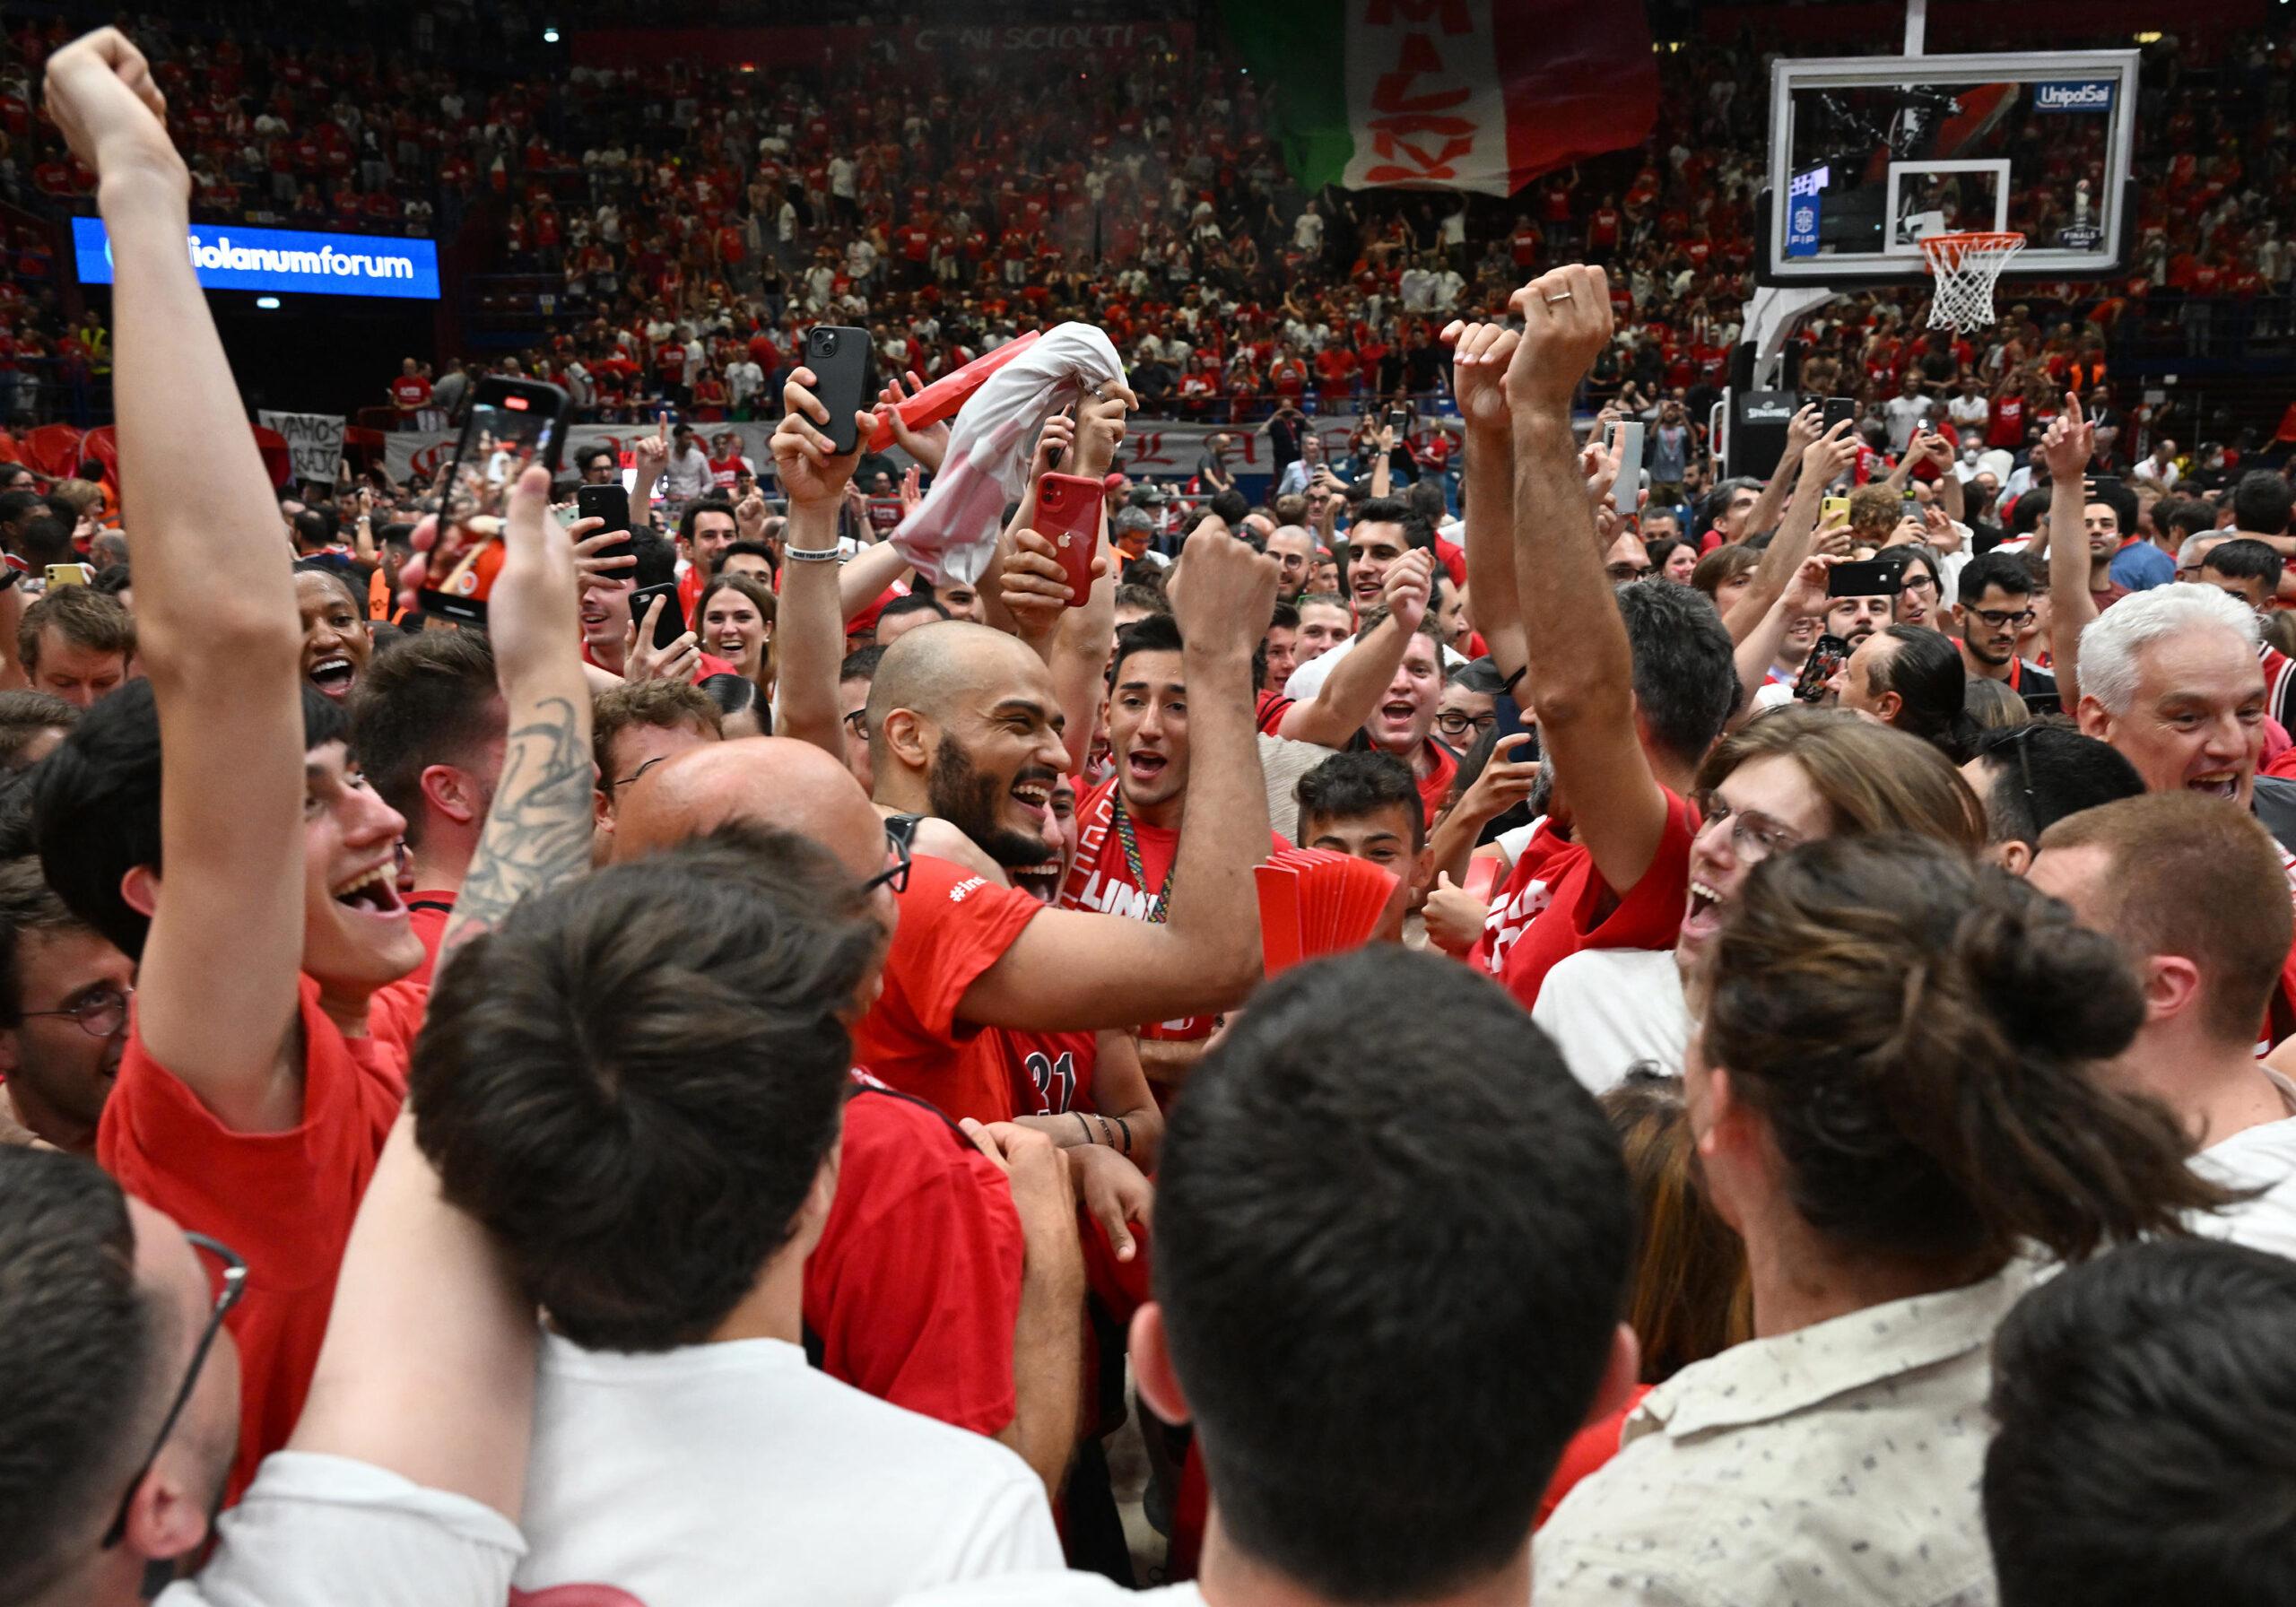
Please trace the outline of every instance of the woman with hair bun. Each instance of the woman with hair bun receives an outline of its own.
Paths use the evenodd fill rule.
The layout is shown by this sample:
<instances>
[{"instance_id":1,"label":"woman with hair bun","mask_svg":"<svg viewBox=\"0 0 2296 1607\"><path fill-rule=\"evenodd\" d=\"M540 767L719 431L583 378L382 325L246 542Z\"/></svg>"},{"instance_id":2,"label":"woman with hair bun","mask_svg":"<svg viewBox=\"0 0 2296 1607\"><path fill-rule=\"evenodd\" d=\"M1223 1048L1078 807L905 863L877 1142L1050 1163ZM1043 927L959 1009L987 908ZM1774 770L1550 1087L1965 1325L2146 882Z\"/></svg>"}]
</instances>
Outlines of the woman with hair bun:
<instances>
[{"instance_id":1,"label":"woman with hair bun","mask_svg":"<svg viewBox=\"0 0 2296 1607\"><path fill-rule=\"evenodd\" d=\"M2229 1196L2187 1167L2190 1143L2164 1107L2111 1088L2095 1066L2126 1050L2144 1014L2139 986L2117 945L2027 885L1936 842L1893 835L1824 840L1766 860L1746 880L1713 946L1706 1005L1687 1066L1686 1092L1701 1175L1717 1209L1745 1243L1755 1337L1680 1372L1636 1410L1617 1458L1577 1488L1538 1536L1535 1599L1547 1603L1848 1602L1869 1607L1991 1603L1996 1594L1979 1506L1991 1333L2031 1281L2031 1252L2074 1262L2115 1243L2181 1232L2184 1212L2221 1208Z\"/></svg>"}]
</instances>

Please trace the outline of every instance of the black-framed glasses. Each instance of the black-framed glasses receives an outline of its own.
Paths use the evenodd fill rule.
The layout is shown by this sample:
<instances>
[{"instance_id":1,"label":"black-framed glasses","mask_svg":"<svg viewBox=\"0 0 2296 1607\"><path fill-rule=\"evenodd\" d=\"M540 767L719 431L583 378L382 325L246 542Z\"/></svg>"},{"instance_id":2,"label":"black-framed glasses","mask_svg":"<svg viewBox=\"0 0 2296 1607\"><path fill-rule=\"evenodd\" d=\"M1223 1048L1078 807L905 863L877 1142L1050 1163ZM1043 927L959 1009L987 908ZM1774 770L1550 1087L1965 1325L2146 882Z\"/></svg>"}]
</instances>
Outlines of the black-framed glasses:
<instances>
[{"instance_id":1,"label":"black-framed glasses","mask_svg":"<svg viewBox=\"0 0 2296 1607\"><path fill-rule=\"evenodd\" d=\"M1657 571L1648 564L1638 566L1623 563L1607 565L1606 571L1608 578L1614 583L1622 584L1639 582L1648 578Z\"/></svg>"},{"instance_id":2,"label":"black-framed glasses","mask_svg":"<svg viewBox=\"0 0 2296 1607\"><path fill-rule=\"evenodd\" d=\"M2022 626L2032 622L2038 616L2037 611L2030 608L2021 611L2008 611L1973 609L1970 611L1972 615L1996 630L2010 626Z\"/></svg>"},{"instance_id":3,"label":"black-framed glasses","mask_svg":"<svg viewBox=\"0 0 2296 1607\"><path fill-rule=\"evenodd\" d=\"M857 738L865 739L867 735L866 710L865 707L848 712L841 717L841 722L849 734Z\"/></svg>"},{"instance_id":4,"label":"black-framed glasses","mask_svg":"<svg viewBox=\"0 0 2296 1607\"><path fill-rule=\"evenodd\" d=\"M898 822L888 821L886 833L889 852L893 856L893 863L862 884L861 891L865 896L882 886L899 895L906 890L913 861L911 840L915 822L914 816Z\"/></svg>"},{"instance_id":5,"label":"black-framed glasses","mask_svg":"<svg viewBox=\"0 0 2296 1607\"><path fill-rule=\"evenodd\" d=\"M654 757L644 761L629 776L610 784L609 790L617 790L633 784L653 768L663 762L671 756L665 754Z\"/></svg>"},{"instance_id":6,"label":"black-framed glasses","mask_svg":"<svg viewBox=\"0 0 2296 1607\"><path fill-rule=\"evenodd\" d=\"M100 1544L109 1551L124 1538L133 1498L167 1442L189 1400L223 1321L243 1295L248 1271L244 1259L224 1244L199 1233L186 1233L185 1238L196 1248L213 1255L222 1266L222 1285L183 1379L145 1456L126 1489L113 1521Z\"/></svg>"},{"instance_id":7,"label":"black-framed glasses","mask_svg":"<svg viewBox=\"0 0 2296 1607\"><path fill-rule=\"evenodd\" d=\"M83 995L76 1003L61 1009L22 1012L24 1019L62 1017L73 1020L84 1033L98 1038L108 1038L125 1027L135 990L131 986L124 989L100 988Z\"/></svg>"},{"instance_id":8,"label":"black-framed glasses","mask_svg":"<svg viewBox=\"0 0 2296 1607\"><path fill-rule=\"evenodd\" d=\"M1474 715L1459 709L1439 712L1435 720L1436 726L1447 735L1463 736L1471 731L1479 734L1495 725L1495 714Z\"/></svg>"}]
</instances>

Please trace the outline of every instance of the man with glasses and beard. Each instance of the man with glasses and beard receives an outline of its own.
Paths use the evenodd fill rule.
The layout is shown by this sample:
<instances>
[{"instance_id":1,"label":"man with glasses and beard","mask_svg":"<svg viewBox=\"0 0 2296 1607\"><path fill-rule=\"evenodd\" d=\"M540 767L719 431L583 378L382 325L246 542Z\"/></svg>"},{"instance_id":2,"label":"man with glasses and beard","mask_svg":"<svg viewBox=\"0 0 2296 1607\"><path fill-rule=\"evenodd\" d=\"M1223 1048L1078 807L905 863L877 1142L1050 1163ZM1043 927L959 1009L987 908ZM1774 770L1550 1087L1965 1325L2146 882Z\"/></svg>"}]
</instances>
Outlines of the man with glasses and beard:
<instances>
[{"instance_id":1,"label":"man with glasses and beard","mask_svg":"<svg viewBox=\"0 0 2296 1607\"><path fill-rule=\"evenodd\" d=\"M2054 676L2017 655L2017 631L2033 619L2033 581L2019 556L1997 552L1979 555L1963 569L1958 581L1959 601L1951 612L1969 676L2004 682L2011 691L2029 699L2057 694Z\"/></svg>"}]
</instances>

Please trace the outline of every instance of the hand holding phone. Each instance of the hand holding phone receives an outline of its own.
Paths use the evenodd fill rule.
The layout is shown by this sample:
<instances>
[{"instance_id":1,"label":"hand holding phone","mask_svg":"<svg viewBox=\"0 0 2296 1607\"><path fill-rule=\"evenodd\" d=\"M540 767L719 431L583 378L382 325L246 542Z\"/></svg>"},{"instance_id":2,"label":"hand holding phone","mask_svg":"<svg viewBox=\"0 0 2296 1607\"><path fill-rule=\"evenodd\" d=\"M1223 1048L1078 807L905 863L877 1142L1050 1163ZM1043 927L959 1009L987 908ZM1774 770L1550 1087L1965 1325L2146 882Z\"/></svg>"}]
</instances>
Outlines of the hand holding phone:
<instances>
[{"instance_id":1,"label":"hand holding phone","mask_svg":"<svg viewBox=\"0 0 2296 1607\"><path fill-rule=\"evenodd\" d=\"M1806 703L1816 703L1822 700L1831 682L1848 658L1850 649L1845 639L1829 633L1819 636L1794 683L1792 696L1796 700Z\"/></svg>"},{"instance_id":2,"label":"hand holding phone","mask_svg":"<svg viewBox=\"0 0 2296 1607\"><path fill-rule=\"evenodd\" d=\"M1823 432L1831 432L1838 424L1855 421L1857 404L1853 397L1827 397L1822 403L1822 423Z\"/></svg>"},{"instance_id":3,"label":"hand holding phone","mask_svg":"<svg viewBox=\"0 0 2296 1607\"><path fill-rule=\"evenodd\" d=\"M478 383L454 457L443 480L436 532L424 560L417 605L424 612L471 624L484 624L485 601L503 557L499 536L510 491L526 467L536 463L555 473L565 430L570 399L561 387L535 381L488 378Z\"/></svg>"},{"instance_id":4,"label":"hand holding phone","mask_svg":"<svg viewBox=\"0 0 2296 1607\"><path fill-rule=\"evenodd\" d=\"M1069 606L1082 605L1090 592L1103 504L1101 482L1092 478L1057 473L1047 473L1039 481L1035 529L1050 543L1067 576L1070 589Z\"/></svg>"},{"instance_id":5,"label":"hand holding phone","mask_svg":"<svg viewBox=\"0 0 2296 1607\"><path fill-rule=\"evenodd\" d=\"M807 333L804 364L814 375L813 394L829 409L829 421L823 429L837 456L853 454L861 443L857 414L867 406L873 393L874 351L867 331L852 326L818 326Z\"/></svg>"},{"instance_id":6,"label":"hand holding phone","mask_svg":"<svg viewBox=\"0 0 2296 1607\"><path fill-rule=\"evenodd\" d=\"M628 532L631 528L629 494L622 485L584 485L578 488L576 494L577 518L597 518L603 521L599 528L606 532Z\"/></svg>"}]
</instances>

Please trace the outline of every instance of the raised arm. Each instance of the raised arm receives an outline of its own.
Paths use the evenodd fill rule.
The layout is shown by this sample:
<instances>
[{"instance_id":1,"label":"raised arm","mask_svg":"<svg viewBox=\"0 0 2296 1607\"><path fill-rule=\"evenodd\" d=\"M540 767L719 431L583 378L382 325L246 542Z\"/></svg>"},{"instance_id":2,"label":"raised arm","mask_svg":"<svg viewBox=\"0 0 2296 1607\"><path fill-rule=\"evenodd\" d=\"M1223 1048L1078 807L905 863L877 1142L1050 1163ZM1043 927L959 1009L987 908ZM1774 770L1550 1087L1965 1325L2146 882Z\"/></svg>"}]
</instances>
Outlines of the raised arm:
<instances>
[{"instance_id":1,"label":"raised arm","mask_svg":"<svg viewBox=\"0 0 2296 1607\"><path fill-rule=\"evenodd\" d=\"M1631 645L1605 572L1577 453L1570 415L1571 395L1613 330L1607 278L1602 268L1573 264L1538 277L1512 298L1526 326L1507 368L1505 387L1513 414L1517 508L1517 585L1526 635L1537 646L1525 682L1544 743L1570 792L1580 835L1606 885L1622 896L1649 868L1665 830L1667 804L1638 737Z\"/></svg>"},{"instance_id":2,"label":"raised arm","mask_svg":"<svg viewBox=\"0 0 2296 1607\"><path fill-rule=\"evenodd\" d=\"M2067 393L2066 408L2049 426L2038 452L2051 474L2051 492L2047 521L2050 591L2052 672L2063 707L2069 709L2078 705L2078 651L2081 633L2100 612L2089 588L2091 560L2084 521L2086 467L2094 451L2094 425L2085 416L2077 393Z\"/></svg>"},{"instance_id":3,"label":"raised arm","mask_svg":"<svg viewBox=\"0 0 2296 1607\"><path fill-rule=\"evenodd\" d=\"M1737 645L1733 658L1740 685L1747 690L1760 686L1779 654L1786 635L1796 619L1823 612L1827 604L1826 572L1839 560L1830 556L1813 556L1805 559L1788 586L1770 605L1756 624ZM1750 694L1730 721L1729 729L1736 729L1760 711Z\"/></svg>"},{"instance_id":4,"label":"raised arm","mask_svg":"<svg viewBox=\"0 0 2296 1607\"><path fill-rule=\"evenodd\" d=\"M589 864L592 832L591 694L579 653L578 583L575 544L547 518L550 476L539 466L527 468L512 491L503 526L504 560L489 600L490 637L508 721L500 774L478 847L440 942L440 965L467 939L493 929L524 896L580 873Z\"/></svg>"},{"instance_id":5,"label":"raised arm","mask_svg":"<svg viewBox=\"0 0 2296 1607\"><path fill-rule=\"evenodd\" d=\"M1452 323L1443 333L1453 347L1457 403L1465 426L1464 543L1475 621L1495 665L1515 686L1527 662L1527 648L1517 593L1513 545L1514 502L1512 422L1502 380L1519 335L1502 325Z\"/></svg>"},{"instance_id":6,"label":"raised arm","mask_svg":"<svg viewBox=\"0 0 2296 1607\"><path fill-rule=\"evenodd\" d=\"M301 1054L292 1040L304 923L304 757L298 617L272 496L204 297L185 251L189 178L163 126L164 104L140 51L109 28L58 50L47 67L47 101L74 154L96 172L115 274L116 387L123 497L136 511L137 618L141 656L152 688L162 739L161 847L165 873L141 965L138 1029L146 1047L228 1127L260 1133L290 1129L302 1119ZM216 942L216 912L230 911L230 942Z\"/></svg>"},{"instance_id":7,"label":"raised arm","mask_svg":"<svg viewBox=\"0 0 2296 1607\"><path fill-rule=\"evenodd\" d=\"M1351 652L1342 656L1312 699L1297 703L1285 711L1276 734L1283 738L1344 749L1372 715L1393 680L1429 607L1435 559L1431 552L1414 548L1396 562L1387 572L1382 593L1388 613Z\"/></svg>"},{"instance_id":8,"label":"raised arm","mask_svg":"<svg viewBox=\"0 0 2296 1607\"><path fill-rule=\"evenodd\" d=\"M1187 830L1181 833L1167 919L1161 925L1076 910L1048 909L1031 920L1014 944L967 990L956 1012L964 1021L1037 1029L1121 1027L1230 1009L1260 979L1262 963L1254 868L1269 853L1270 828L1254 731L1251 657L1272 613L1279 569L1275 560L1254 552L1214 517L1191 534L1183 574L1174 582L1174 611L1182 633L1191 756Z\"/></svg>"},{"instance_id":9,"label":"raised arm","mask_svg":"<svg viewBox=\"0 0 2296 1607\"><path fill-rule=\"evenodd\" d=\"M777 624L777 732L814 744L843 762L845 754L837 696L838 673L843 659L844 618L837 533L838 510L867 437L869 415L864 414L854 453L834 456L828 438L818 426L829 422L829 410L809 389L815 378L811 369L800 367L784 386L785 414L771 440L771 449L789 507ZM875 561L906 568L889 543L867 549L846 568L855 568L878 553L893 553Z\"/></svg>"},{"instance_id":10,"label":"raised arm","mask_svg":"<svg viewBox=\"0 0 2296 1607\"><path fill-rule=\"evenodd\" d=\"M1725 618L1733 638L1743 643L1775 603L1814 544L1825 487L1856 457L1857 443L1850 422L1844 421L1804 447L1802 467L1793 496L1757 567L1751 585Z\"/></svg>"},{"instance_id":11,"label":"raised arm","mask_svg":"<svg viewBox=\"0 0 2296 1607\"><path fill-rule=\"evenodd\" d=\"M1790 491L1797 488L1805 468L1805 452L1823 432L1822 410L1813 402L1797 410L1789 421L1784 451L1744 526L1748 535L1775 529Z\"/></svg>"}]
</instances>

